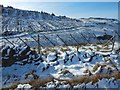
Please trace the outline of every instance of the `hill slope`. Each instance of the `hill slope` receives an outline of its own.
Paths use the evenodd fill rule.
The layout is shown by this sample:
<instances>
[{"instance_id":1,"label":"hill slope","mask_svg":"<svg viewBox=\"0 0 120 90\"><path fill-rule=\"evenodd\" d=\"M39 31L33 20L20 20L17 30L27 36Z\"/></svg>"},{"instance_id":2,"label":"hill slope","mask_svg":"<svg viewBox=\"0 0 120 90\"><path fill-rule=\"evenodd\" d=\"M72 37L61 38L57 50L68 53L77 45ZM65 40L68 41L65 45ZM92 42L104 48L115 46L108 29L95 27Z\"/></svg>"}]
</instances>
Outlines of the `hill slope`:
<instances>
[{"instance_id":1,"label":"hill slope","mask_svg":"<svg viewBox=\"0 0 120 90\"><path fill-rule=\"evenodd\" d=\"M3 7L2 10L2 15L3 19L2 24L3 22L2 28L3 30L1 31L17 31L21 32L26 31L44 31L54 29L68 28L73 27L78 27L76 26L82 27L89 28L87 27L91 28L96 27L99 29L105 28L110 29L118 29L116 28L117 24L118 21L115 19L96 18L83 18L78 20L76 19L72 19L65 16L56 16L53 14L49 14L45 12L41 11L42 12L32 11L16 9L12 7Z\"/></svg>"}]
</instances>

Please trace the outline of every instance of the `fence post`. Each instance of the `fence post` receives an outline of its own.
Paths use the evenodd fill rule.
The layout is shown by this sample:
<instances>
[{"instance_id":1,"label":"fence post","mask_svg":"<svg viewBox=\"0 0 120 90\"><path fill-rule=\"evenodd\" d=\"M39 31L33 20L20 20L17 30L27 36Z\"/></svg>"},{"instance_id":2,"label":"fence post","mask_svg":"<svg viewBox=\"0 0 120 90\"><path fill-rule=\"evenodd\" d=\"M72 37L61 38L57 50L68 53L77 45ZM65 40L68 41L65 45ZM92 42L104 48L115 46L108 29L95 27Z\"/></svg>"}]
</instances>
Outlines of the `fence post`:
<instances>
[{"instance_id":1,"label":"fence post","mask_svg":"<svg viewBox=\"0 0 120 90\"><path fill-rule=\"evenodd\" d=\"M40 37L38 33L38 53L41 54L40 47Z\"/></svg>"},{"instance_id":2,"label":"fence post","mask_svg":"<svg viewBox=\"0 0 120 90\"><path fill-rule=\"evenodd\" d=\"M115 42L115 35L112 42L112 52L114 50Z\"/></svg>"},{"instance_id":3,"label":"fence post","mask_svg":"<svg viewBox=\"0 0 120 90\"><path fill-rule=\"evenodd\" d=\"M74 39L74 40L77 44L76 48L77 50L78 53L79 45L78 47L79 44L77 40L72 36L72 34L69 35Z\"/></svg>"},{"instance_id":4,"label":"fence post","mask_svg":"<svg viewBox=\"0 0 120 90\"><path fill-rule=\"evenodd\" d=\"M28 35L35 41L38 45L38 40L36 39L31 35ZM45 47L41 44L40 45L41 47Z\"/></svg>"}]
</instances>

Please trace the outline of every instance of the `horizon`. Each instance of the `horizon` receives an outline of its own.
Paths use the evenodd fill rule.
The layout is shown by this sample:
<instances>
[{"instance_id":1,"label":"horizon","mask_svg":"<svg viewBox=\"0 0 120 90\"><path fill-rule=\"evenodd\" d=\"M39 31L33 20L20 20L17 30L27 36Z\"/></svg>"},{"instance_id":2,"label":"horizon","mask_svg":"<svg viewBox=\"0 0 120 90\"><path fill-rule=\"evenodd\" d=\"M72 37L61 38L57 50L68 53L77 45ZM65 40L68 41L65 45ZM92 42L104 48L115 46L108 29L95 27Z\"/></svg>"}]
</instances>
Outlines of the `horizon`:
<instances>
[{"instance_id":1,"label":"horizon","mask_svg":"<svg viewBox=\"0 0 120 90\"><path fill-rule=\"evenodd\" d=\"M11 6L14 8L18 9L27 10L35 11L42 12L40 11L46 12L51 14L53 13L57 16L65 16L67 17L79 19L80 18L88 18L92 17L97 18L105 18L118 19L118 3L116 2L21 2L17 3L19 2L15 2L13 3L4 3L2 4L4 7Z\"/></svg>"}]
</instances>

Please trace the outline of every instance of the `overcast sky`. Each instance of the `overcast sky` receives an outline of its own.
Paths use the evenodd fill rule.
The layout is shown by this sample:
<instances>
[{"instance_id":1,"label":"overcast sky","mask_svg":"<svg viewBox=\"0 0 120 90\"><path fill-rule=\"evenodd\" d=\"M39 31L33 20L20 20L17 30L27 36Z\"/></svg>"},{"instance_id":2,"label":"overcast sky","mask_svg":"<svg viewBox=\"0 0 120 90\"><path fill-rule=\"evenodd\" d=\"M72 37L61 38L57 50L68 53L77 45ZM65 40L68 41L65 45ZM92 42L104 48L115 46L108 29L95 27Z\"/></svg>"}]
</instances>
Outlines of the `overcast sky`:
<instances>
[{"instance_id":1,"label":"overcast sky","mask_svg":"<svg viewBox=\"0 0 120 90\"><path fill-rule=\"evenodd\" d=\"M12 6L16 8L27 10L44 11L49 13L53 13L57 15L63 15L74 18L91 17L96 17L113 18L118 18L118 5L117 1L119 0L85 0L84 1L84 2L82 2L83 0L75 0L74 2L50 2L54 0L51 0L23 0L0 0L0 4L3 4L5 6ZM95 1L105 1L103 2L94 2ZM86 2L85 1L94 1L92 2ZM65 0L68 1L74 1L72 0ZM75 2L75 1L79 1L80 2ZM56 0L58 1L60 0ZM29 1L31 2L28 2ZM43 1L45 2L42 2Z\"/></svg>"}]
</instances>

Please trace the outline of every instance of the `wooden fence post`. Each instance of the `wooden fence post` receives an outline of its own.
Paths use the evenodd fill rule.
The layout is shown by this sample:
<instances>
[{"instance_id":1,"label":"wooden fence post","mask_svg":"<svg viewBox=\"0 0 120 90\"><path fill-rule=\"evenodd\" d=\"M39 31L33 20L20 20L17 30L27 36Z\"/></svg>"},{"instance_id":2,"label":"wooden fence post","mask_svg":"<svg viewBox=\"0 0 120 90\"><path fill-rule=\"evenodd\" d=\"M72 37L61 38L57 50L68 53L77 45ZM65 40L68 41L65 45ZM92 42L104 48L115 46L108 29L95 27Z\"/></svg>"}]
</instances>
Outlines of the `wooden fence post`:
<instances>
[{"instance_id":1,"label":"wooden fence post","mask_svg":"<svg viewBox=\"0 0 120 90\"><path fill-rule=\"evenodd\" d=\"M38 33L38 53L41 54L40 47L40 37Z\"/></svg>"},{"instance_id":2,"label":"wooden fence post","mask_svg":"<svg viewBox=\"0 0 120 90\"><path fill-rule=\"evenodd\" d=\"M78 52L79 46L78 47L79 44L77 40L71 35L73 34L70 34L70 35L77 44L76 49L77 53Z\"/></svg>"}]
</instances>

